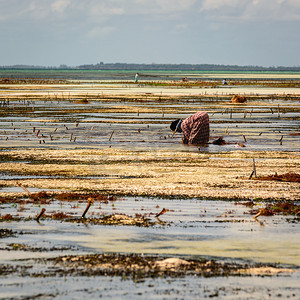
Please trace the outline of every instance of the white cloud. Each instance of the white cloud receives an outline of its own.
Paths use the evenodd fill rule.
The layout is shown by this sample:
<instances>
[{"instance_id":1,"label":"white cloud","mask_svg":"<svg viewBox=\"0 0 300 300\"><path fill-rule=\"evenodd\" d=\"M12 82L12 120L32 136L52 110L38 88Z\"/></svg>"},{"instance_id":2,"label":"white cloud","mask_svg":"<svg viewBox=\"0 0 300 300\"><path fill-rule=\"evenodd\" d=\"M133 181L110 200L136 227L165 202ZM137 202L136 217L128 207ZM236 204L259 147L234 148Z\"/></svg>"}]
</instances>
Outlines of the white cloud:
<instances>
[{"instance_id":1,"label":"white cloud","mask_svg":"<svg viewBox=\"0 0 300 300\"><path fill-rule=\"evenodd\" d=\"M153 1L148 1L155 7L161 11L162 12L172 12L176 11L179 12L189 10L193 6L196 1L197 0L156 0L155 3L156 4L155 6L153 5Z\"/></svg>"},{"instance_id":2,"label":"white cloud","mask_svg":"<svg viewBox=\"0 0 300 300\"><path fill-rule=\"evenodd\" d=\"M177 12L189 10L197 1L198 0L134 0L128 1L126 1L126 7L131 9L128 9L128 13L130 11L134 13L138 12L142 12L143 8L148 10L144 13L150 12L155 13L172 13L177 11Z\"/></svg>"},{"instance_id":3,"label":"white cloud","mask_svg":"<svg viewBox=\"0 0 300 300\"><path fill-rule=\"evenodd\" d=\"M243 21L256 20L272 20L276 21L283 20L300 20L300 0L204 0L200 6L200 13L206 13L209 18L220 19L227 19Z\"/></svg>"},{"instance_id":4,"label":"white cloud","mask_svg":"<svg viewBox=\"0 0 300 300\"><path fill-rule=\"evenodd\" d=\"M64 12L66 8L67 8L71 1L69 0L58 0L54 1L51 5L51 7L53 11L61 13Z\"/></svg>"},{"instance_id":5,"label":"white cloud","mask_svg":"<svg viewBox=\"0 0 300 300\"><path fill-rule=\"evenodd\" d=\"M271 19L275 21L282 20L300 20L300 0L8 0L0 0L0 21L15 20L23 18L42 20L49 18L54 19L63 17L66 21L80 18L92 22L100 23L112 17L123 16L136 16L136 15L152 17L161 16L167 19L184 15L193 14L198 11L199 15L204 15L209 18L239 20L239 21Z\"/></svg>"},{"instance_id":6,"label":"white cloud","mask_svg":"<svg viewBox=\"0 0 300 300\"><path fill-rule=\"evenodd\" d=\"M13 19L17 19L22 16L26 14L30 11L30 4L27 0L27 2L21 2L18 0L9 0L11 1L0 0L0 21L8 21Z\"/></svg>"},{"instance_id":7,"label":"white cloud","mask_svg":"<svg viewBox=\"0 0 300 300\"><path fill-rule=\"evenodd\" d=\"M165 14L190 10L197 1L198 0L8 0L0 0L1 19L2 18L9 13L9 17L22 15L26 16L37 15L38 13L43 15L47 14L50 15L54 13L66 13L70 16L75 12L80 12L83 16L88 15L118 15L125 14L129 15L142 14Z\"/></svg>"},{"instance_id":8,"label":"white cloud","mask_svg":"<svg viewBox=\"0 0 300 300\"><path fill-rule=\"evenodd\" d=\"M300 20L300 1L298 0L283 0L281 4L280 2L282 10L281 11L286 20Z\"/></svg>"},{"instance_id":9,"label":"white cloud","mask_svg":"<svg viewBox=\"0 0 300 300\"><path fill-rule=\"evenodd\" d=\"M235 7L239 5L239 3L243 2L245 1L235 0L204 0L201 6L201 10L203 11L208 10L220 9L226 7Z\"/></svg>"},{"instance_id":10,"label":"white cloud","mask_svg":"<svg viewBox=\"0 0 300 300\"><path fill-rule=\"evenodd\" d=\"M93 20L97 21L97 18L106 19L112 16L118 16L123 15L125 12L124 8L120 6L111 5L108 3L101 2L101 3L93 1L90 1L94 3L91 4L85 12L88 16L93 18Z\"/></svg>"},{"instance_id":11,"label":"white cloud","mask_svg":"<svg viewBox=\"0 0 300 300\"><path fill-rule=\"evenodd\" d=\"M95 27L88 32L87 37L91 39L99 38L103 38L103 37L107 36L116 30L116 28L111 26L102 27L98 26L100 27Z\"/></svg>"}]
</instances>

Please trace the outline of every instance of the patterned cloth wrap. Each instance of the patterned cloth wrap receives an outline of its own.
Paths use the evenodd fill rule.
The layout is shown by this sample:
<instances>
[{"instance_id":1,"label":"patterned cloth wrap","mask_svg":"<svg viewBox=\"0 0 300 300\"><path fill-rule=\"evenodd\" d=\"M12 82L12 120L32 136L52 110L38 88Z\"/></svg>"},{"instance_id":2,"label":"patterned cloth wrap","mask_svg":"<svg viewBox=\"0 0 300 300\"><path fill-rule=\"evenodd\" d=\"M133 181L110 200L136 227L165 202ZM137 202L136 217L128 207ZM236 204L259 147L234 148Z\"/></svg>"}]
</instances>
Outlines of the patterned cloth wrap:
<instances>
[{"instance_id":1,"label":"patterned cloth wrap","mask_svg":"<svg viewBox=\"0 0 300 300\"><path fill-rule=\"evenodd\" d=\"M207 143L209 140L209 117L207 113L203 111L199 111L186 119L181 123L181 129L182 131L184 136L183 141L184 144L192 144L197 145Z\"/></svg>"}]
</instances>

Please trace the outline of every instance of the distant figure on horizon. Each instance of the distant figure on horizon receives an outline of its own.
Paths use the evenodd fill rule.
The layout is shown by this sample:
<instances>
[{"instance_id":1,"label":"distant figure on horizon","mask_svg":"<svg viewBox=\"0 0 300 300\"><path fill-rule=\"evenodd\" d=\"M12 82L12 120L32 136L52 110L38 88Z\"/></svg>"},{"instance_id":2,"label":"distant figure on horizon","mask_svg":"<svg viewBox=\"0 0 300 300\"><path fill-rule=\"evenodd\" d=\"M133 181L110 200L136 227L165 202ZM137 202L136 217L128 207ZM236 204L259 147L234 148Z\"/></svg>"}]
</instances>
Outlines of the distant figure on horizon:
<instances>
[{"instance_id":1,"label":"distant figure on horizon","mask_svg":"<svg viewBox=\"0 0 300 300\"><path fill-rule=\"evenodd\" d=\"M182 132L184 136L183 139L183 143L186 144L200 145L201 144L208 143L209 139L209 117L206 111L200 111L183 120L177 119L171 123L170 128L174 133L178 132Z\"/></svg>"},{"instance_id":2,"label":"distant figure on horizon","mask_svg":"<svg viewBox=\"0 0 300 300\"><path fill-rule=\"evenodd\" d=\"M139 78L139 73L136 73L135 78L135 83L137 83Z\"/></svg>"},{"instance_id":3,"label":"distant figure on horizon","mask_svg":"<svg viewBox=\"0 0 300 300\"><path fill-rule=\"evenodd\" d=\"M223 83L222 81L223 85L227 85L227 83L226 79L223 79Z\"/></svg>"}]
</instances>

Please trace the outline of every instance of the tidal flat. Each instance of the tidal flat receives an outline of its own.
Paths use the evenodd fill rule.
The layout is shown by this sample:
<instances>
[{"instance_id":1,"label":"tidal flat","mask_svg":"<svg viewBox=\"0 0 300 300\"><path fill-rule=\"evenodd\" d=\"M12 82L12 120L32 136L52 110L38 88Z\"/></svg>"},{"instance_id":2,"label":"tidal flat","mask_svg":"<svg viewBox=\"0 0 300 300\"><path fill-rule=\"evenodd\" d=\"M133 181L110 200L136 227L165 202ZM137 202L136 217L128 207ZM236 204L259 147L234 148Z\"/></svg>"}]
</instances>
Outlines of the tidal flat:
<instances>
[{"instance_id":1,"label":"tidal flat","mask_svg":"<svg viewBox=\"0 0 300 300\"><path fill-rule=\"evenodd\" d=\"M300 277L299 235L300 113L300 95L299 78L295 75L252 77L234 75L228 86L222 86L220 78L196 78L186 83L176 80L142 80L137 84L127 80L43 79L0 81L0 249L1 299L20 299L33 298L48 299L81 298L87 295L91 298L175 299L215 298L228 299L297 299L300 293L298 282ZM210 118L210 144L201 146L187 146L182 144L180 134L173 135L168 126L173 119L186 117L199 110L207 111ZM231 103L234 94L245 96L248 102L241 104ZM225 145L211 144L220 137L226 141Z\"/></svg>"}]
</instances>

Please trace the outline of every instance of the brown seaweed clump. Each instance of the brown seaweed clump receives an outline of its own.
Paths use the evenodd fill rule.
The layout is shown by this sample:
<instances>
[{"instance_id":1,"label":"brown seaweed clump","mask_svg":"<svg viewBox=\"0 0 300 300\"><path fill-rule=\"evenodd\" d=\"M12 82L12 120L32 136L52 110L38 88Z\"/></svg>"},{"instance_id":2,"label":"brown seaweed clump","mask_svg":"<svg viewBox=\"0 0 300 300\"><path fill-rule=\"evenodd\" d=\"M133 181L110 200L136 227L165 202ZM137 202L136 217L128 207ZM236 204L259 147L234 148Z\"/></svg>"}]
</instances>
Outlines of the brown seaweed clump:
<instances>
[{"instance_id":1,"label":"brown seaweed clump","mask_svg":"<svg viewBox=\"0 0 300 300\"><path fill-rule=\"evenodd\" d=\"M252 210L251 209L250 214L255 214L255 217L262 216L272 216L276 214L277 215L291 215L298 216L300 213L300 205L293 203L295 202L289 201L284 201L282 202L276 202L268 204L265 207L258 210Z\"/></svg>"},{"instance_id":2,"label":"brown seaweed clump","mask_svg":"<svg viewBox=\"0 0 300 300\"><path fill-rule=\"evenodd\" d=\"M247 100L245 96L234 95L231 100L232 103L245 103Z\"/></svg>"},{"instance_id":3,"label":"brown seaweed clump","mask_svg":"<svg viewBox=\"0 0 300 300\"><path fill-rule=\"evenodd\" d=\"M134 279L165 277L181 277L185 275L191 275L207 277L216 276L226 276L242 268L242 266L234 264L224 264L213 261L201 260L185 260L177 258L167 258L155 256L143 256L136 254L129 254L125 255L115 253L111 254L97 254L60 257L48 260L54 260L55 264L63 266L65 271L74 272L81 272L77 275L100 276L115 276L130 277Z\"/></svg>"},{"instance_id":4,"label":"brown seaweed clump","mask_svg":"<svg viewBox=\"0 0 300 300\"><path fill-rule=\"evenodd\" d=\"M277 214L290 215L299 215L300 211L300 205L298 205L293 202L285 201L287 202L283 202L273 203L273 204L268 206L269 209L273 212Z\"/></svg>"},{"instance_id":5,"label":"brown seaweed clump","mask_svg":"<svg viewBox=\"0 0 300 300\"><path fill-rule=\"evenodd\" d=\"M282 269L271 266L258 264L251 266L244 264L226 262L218 262L214 260L198 259L183 259L176 257L166 257L131 254L125 254L112 253L108 254L95 254L72 256L67 256L47 259L47 261L54 262L55 266L54 275L65 274L84 276L120 276L123 278L131 278L134 280L140 280L144 278L171 277L196 276L203 277L226 276L232 275L253 274L247 270L255 270L256 274L266 274L271 275L269 271L272 268L274 274L281 272L293 272L293 269Z\"/></svg>"},{"instance_id":6,"label":"brown seaweed clump","mask_svg":"<svg viewBox=\"0 0 300 300\"><path fill-rule=\"evenodd\" d=\"M224 137L219 137L219 138L213 141L212 144L217 145L225 145L228 143L222 138Z\"/></svg>"},{"instance_id":7,"label":"brown seaweed clump","mask_svg":"<svg viewBox=\"0 0 300 300\"><path fill-rule=\"evenodd\" d=\"M40 191L42 192L32 193L30 195L30 199L34 200L35 201L40 201L45 202L46 200L51 198L51 196L44 191Z\"/></svg>"},{"instance_id":8,"label":"brown seaweed clump","mask_svg":"<svg viewBox=\"0 0 300 300\"><path fill-rule=\"evenodd\" d=\"M9 203L13 201L14 199L11 197L4 197L0 196L0 204Z\"/></svg>"},{"instance_id":9,"label":"brown seaweed clump","mask_svg":"<svg viewBox=\"0 0 300 300\"><path fill-rule=\"evenodd\" d=\"M3 217L0 213L0 223L3 222L18 221L20 221L24 219L21 218L17 216L13 216L10 214L3 215ZM25 221L27 221L31 220L31 218L27 218L23 220Z\"/></svg>"},{"instance_id":10,"label":"brown seaweed clump","mask_svg":"<svg viewBox=\"0 0 300 300\"><path fill-rule=\"evenodd\" d=\"M15 232L11 231L13 230L7 229L3 228L5 229L0 229L0 238L4 238L14 236L15 234Z\"/></svg>"},{"instance_id":11,"label":"brown seaweed clump","mask_svg":"<svg viewBox=\"0 0 300 300\"><path fill-rule=\"evenodd\" d=\"M63 220L71 217L73 217L62 212L60 212L53 214L51 217L52 219L57 220Z\"/></svg>"},{"instance_id":12,"label":"brown seaweed clump","mask_svg":"<svg viewBox=\"0 0 300 300\"><path fill-rule=\"evenodd\" d=\"M1 222L2 221L9 221L13 220L13 216L11 214L7 214L3 216L0 215Z\"/></svg>"},{"instance_id":13,"label":"brown seaweed clump","mask_svg":"<svg viewBox=\"0 0 300 300\"><path fill-rule=\"evenodd\" d=\"M65 84L69 83L69 81L60 79L51 79L33 78L4 78L0 79L0 84L40 84L38 85L45 84Z\"/></svg>"},{"instance_id":14,"label":"brown seaweed clump","mask_svg":"<svg viewBox=\"0 0 300 300\"><path fill-rule=\"evenodd\" d=\"M74 101L74 103L79 104L89 104L90 102L85 98L86 99L82 99L80 100Z\"/></svg>"},{"instance_id":15,"label":"brown seaweed clump","mask_svg":"<svg viewBox=\"0 0 300 300\"><path fill-rule=\"evenodd\" d=\"M276 174L272 175L264 176L257 177L256 180L269 181L278 181L295 182L300 182L300 174L295 173L291 172L280 175Z\"/></svg>"},{"instance_id":16,"label":"brown seaweed clump","mask_svg":"<svg viewBox=\"0 0 300 300\"><path fill-rule=\"evenodd\" d=\"M243 202L236 202L233 204L237 205L241 205L252 208L255 204L254 203L252 199L251 201Z\"/></svg>"},{"instance_id":17,"label":"brown seaweed clump","mask_svg":"<svg viewBox=\"0 0 300 300\"><path fill-rule=\"evenodd\" d=\"M111 215L105 216L101 218L75 218L67 220L67 221L77 223L87 223L96 225L122 225L133 226L146 227L153 226L157 224L157 222L150 221L150 219L143 216L137 216L133 217L123 214L115 214Z\"/></svg>"}]
</instances>

